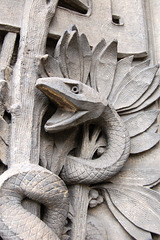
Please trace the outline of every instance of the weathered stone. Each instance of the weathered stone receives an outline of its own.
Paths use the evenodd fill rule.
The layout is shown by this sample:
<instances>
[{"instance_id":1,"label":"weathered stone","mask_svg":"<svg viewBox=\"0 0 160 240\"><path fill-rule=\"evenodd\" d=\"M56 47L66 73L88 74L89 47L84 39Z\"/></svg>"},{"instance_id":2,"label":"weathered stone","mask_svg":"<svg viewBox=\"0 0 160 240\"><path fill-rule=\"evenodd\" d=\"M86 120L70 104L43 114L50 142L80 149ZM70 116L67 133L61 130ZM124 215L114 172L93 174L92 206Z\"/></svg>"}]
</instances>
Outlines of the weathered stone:
<instances>
[{"instance_id":1,"label":"weathered stone","mask_svg":"<svg viewBox=\"0 0 160 240\"><path fill-rule=\"evenodd\" d=\"M143 57L147 55L147 36L145 26L144 11L143 4L141 0L136 0L132 1L128 0L125 1L121 0L104 0L95 1L89 0L90 5L89 9L88 14L81 14L67 10L69 9L58 8L54 19L51 24L49 32L50 36L56 38L60 36L64 31L64 30L69 28L73 23L77 26L80 32L86 34L89 41L92 46L95 46L103 37L109 42L115 39L119 42L118 49L119 57L121 57L129 54L133 54L138 57ZM23 11L24 4L24 0L20 2L17 0L16 1L8 0L6 4L6 0L1 0L0 11L1 12L0 19L0 25L1 29L5 29L8 31L18 31L21 27L21 22ZM123 24L116 24L113 20L114 16L119 16Z\"/></svg>"},{"instance_id":2,"label":"weathered stone","mask_svg":"<svg viewBox=\"0 0 160 240\"><path fill-rule=\"evenodd\" d=\"M160 179L159 146L160 134L157 133L158 127L158 111L155 102L160 97L160 92L158 71L159 51L157 46L159 37L157 17L159 2L137 0L129 1L108 0L104 1L78 0L37 0L7 1L2 0L0 7L1 12L0 19L0 32L0 172L0 239L14 239L95 240L159 239L160 234L160 200L159 185ZM150 56L151 60L139 57Z\"/></svg>"}]
</instances>

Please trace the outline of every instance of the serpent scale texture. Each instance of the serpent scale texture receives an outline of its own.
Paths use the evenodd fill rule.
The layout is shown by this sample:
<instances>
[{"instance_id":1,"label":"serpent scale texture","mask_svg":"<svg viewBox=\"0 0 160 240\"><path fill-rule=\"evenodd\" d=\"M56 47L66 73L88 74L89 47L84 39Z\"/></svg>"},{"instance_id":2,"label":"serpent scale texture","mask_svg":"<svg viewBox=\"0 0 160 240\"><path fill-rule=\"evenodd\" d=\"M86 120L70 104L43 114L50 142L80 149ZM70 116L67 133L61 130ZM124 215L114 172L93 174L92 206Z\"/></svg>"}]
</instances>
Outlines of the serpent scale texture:
<instances>
[{"instance_id":1,"label":"serpent scale texture","mask_svg":"<svg viewBox=\"0 0 160 240\"><path fill-rule=\"evenodd\" d=\"M0 234L3 239L4 240L59 240L61 237L63 229L67 215L69 202L67 189L64 183L58 176L43 168L32 164L22 167L12 168L5 172L0 178ZM45 213L43 221L36 216L29 212L23 208L21 202L26 197L42 204L45 206Z\"/></svg>"},{"instance_id":2,"label":"serpent scale texture","mask_svg":"<svg viewBox=\"0 0 160 240\"><path fill-rule=\"evenodd\" d=\"M101 157L94 160L84 159L76 157L68 156L66 163L61 173L61 178L67 183L71 184L78 183L91 184L103 182L107 180L111 177L115 175L123 166L128 158L130 151L130 139L127 131L122 121L117 113L111 105L107 105L102 115L97 121L101 126L104 131L105 135L107 139L107 145L106 149L104 153Z\"/></svg>"}]
</instances>

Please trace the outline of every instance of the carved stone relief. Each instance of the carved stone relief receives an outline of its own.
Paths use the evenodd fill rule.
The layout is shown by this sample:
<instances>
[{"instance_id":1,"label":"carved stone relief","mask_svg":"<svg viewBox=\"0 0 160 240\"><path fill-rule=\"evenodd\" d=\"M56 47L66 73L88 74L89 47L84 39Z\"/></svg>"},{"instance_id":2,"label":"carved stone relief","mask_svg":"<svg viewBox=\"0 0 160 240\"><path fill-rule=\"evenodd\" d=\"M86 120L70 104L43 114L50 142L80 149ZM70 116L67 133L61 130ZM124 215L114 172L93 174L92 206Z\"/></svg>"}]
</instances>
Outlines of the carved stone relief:
<instances>
[{"instance_id":1,"label":"carved stone relief","mask_svg":"<svg viewBox=\"0 0 160 240\"><path fill-rule=\"evenodd\" d=\"M18 239L91 240L126 240L131 239L142 240L157 239L160 234L160 194L158 188L160 176L158 143L160 139L157 120L159 112L155 103L160 95L160 78L158 74L159 66L151 63L148 58L135 61L135 57L145 56L147 52L146 41L135 52L136 43L131 52L127 43L125 52L120 50L123 46L122 42L106 37L94 43L90 39L89 28L85 34L81 30L82 25L78 22L78 17L73 16L73 10L84 12L93 11L96 4L98 9L102 5L86 0L69 1L43 0L26 0L20 7L24 7L22 22L17 28L21 27L19 40L17 32L1 32L0 46L0 88L1 93L0 104L0 174L0 236L2 240ZM51 39L46 47L48 33L63 28L62 19L57 18L60 10L65 20L65 10L77 24L64 29L58 41ZM122 2L117 7L117 1L106 1L113 16L118 19ZM143 1L133 1L140 6ZM3 1L3 7L9 8ZM144 36L145 28L142 23ZM59 27L57 21L61 22Z\"/></svg>"}]
</instances>

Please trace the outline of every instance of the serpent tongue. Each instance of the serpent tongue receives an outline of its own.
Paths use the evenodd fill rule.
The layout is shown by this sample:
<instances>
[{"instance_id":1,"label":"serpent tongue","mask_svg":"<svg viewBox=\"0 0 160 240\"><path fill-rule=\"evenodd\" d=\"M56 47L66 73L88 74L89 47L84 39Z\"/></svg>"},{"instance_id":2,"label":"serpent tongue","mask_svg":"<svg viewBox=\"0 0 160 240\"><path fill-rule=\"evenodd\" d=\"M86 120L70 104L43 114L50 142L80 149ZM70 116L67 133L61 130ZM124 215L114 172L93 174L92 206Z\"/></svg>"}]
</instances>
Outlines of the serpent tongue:
<instances>
[{"instance_id":1,"label":"serpent tongue","mask_svg":"<svg viewBox=\"0 0 160 240\"><path fill-rule=\"evenodd\" d=\"M46 126L52 126L64 121L67 119L71 118L75 113L70 111L65 111L60 108L57 108L57 110L50 119L46 122Z\"/></svg>"},{"instance_id":2,"label":"serpent tongue","mask_svg":"<svg viewBox=\"0 0 160 240\"><path fill-rule=\"evenodd\" d=\"M81 117L87 113L87 111L79 111L75 112L67 111L62 110L64 109L58 108L55 114L46 122L45 126L45 130L48 132L53 133L62 130L67 129L70 125L72 123L76 122L77 119Z\"/></svg>"}]
</instances>

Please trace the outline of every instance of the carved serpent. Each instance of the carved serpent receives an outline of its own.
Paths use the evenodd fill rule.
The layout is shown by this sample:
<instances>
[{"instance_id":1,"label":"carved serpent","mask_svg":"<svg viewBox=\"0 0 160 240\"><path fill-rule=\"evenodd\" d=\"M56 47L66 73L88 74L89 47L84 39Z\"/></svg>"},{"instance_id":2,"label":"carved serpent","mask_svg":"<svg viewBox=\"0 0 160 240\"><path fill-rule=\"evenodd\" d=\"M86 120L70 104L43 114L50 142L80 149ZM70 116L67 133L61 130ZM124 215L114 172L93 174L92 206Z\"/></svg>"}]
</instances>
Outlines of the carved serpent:
<instances>
[{"instance_id":1,"label":"carved serpent","mask_svg":"<svg viewBox=\"0 0 160 240\"><path fill-rule=\"evenodd\" d=\"M106 100L102 99L99 93L90 87L78 81L64 78L42 78L37 81L37 87L49 97L52 101L56 102L59 107L54 115L47 122L45 126L46 131L53 133L64 129L73 127L88 121L94 122L101 126L105 134L107 142L107 146L103 155L95 160L78 158L73 156L67 156L66 162L61 173L61 178L67 183L72 184L77 183L92 184L105 181L117 173L124 165L128 157L130 150L130 139L127 131L124 125L116 111L113 108Z\"/></svg>"},{"instance_id":2,"label":"carved serpent","mask_svg":"<svg viewBox=\"0 0 160 240\"><path fill-rule=\"evenodd\" d=\"M42 239L53 240L58 240L60 239L67 215L68 211L68 192L66 187L64 183L58 176L53 174L49 171L39 166L31 164L24 166L17 166L7 171L1 176L0 181L0 236L5 240L38 240ZM26 197L43 204L45 207L45 214L43 218L43 221L23 208L21 204L22 200Z\"/></svg>"},{"instance_id":3,"label":"carved serpent","mask_svg":"<svg viewBox=\"0 0 160 240\"><path fill-rule=\"evenodd\" d=\"M111 106L107 105L103 113L98 120L99 123L104 131L104 132L107 137L107 146L103 155L97 159L93 160L78 158L70 156L67 156L66 163L63 168L61 173L61 177L65 182L70 183L79 183L90 184L99 183L105 181L117 173L124 165L128 157L130 144L128 134L118 115Z\"/></svg>"},{"instance_id":4,"label":"carved serpent","mask_svg":"<svg viewBox=\"0 0 160 240\"><path fill-rule=\"evenodd\" d=\"M95 122L103 128L107 141L107 146L103 155L95 160L86 160L72 156L68 156L64 167L61 173L62 179L68 183L85 183L89 184L101 182L106 180L118 172L122 168L128 157L130 144L129 137L125 127L117 113L107 102L102 99L98 92L80 82L68 79L52 78L39 79L36 86L43 91L52 100L56 102L60 108L47 123L45 127L48 132L54 132L73 127L88 121ZM56 240L60 239L67 215L68 211L68 194L64 183L60 178L44 168L30 164L28 166L12 168L4 173L0 179L0 233L4 240L16 240L21 239L28 240L50 239ZM26 210L21 206L21 201L26 197L45 205L46 209L43 221Z\"/></svg>"}]
</instances>

